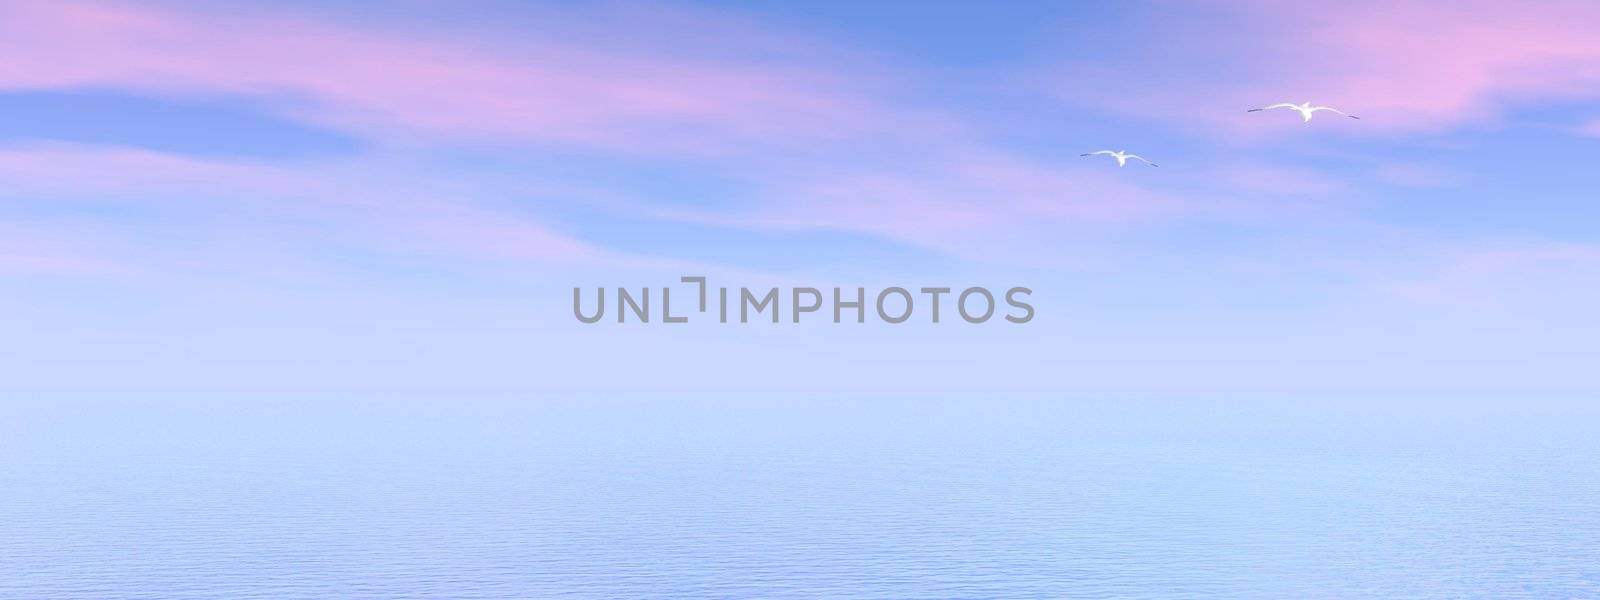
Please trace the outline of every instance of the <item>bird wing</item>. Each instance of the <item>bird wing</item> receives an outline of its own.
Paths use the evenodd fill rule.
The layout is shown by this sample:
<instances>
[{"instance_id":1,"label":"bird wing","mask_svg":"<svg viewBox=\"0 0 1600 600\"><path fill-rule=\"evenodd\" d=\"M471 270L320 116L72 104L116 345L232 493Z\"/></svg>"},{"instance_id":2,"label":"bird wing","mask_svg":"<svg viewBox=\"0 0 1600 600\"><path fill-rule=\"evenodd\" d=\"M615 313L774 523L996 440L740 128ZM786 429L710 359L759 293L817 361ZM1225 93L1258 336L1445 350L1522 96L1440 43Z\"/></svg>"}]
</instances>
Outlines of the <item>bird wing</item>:
<instances>
[{"instance_id":1,"label":"bird wing","mask_svg":"<svg viewBox=\"0 0 1600 600\"><path fill-rule=\"evenodd\" d=\"M1144 157L1132 154L1128 154L1127 158L1137 159L1146 163L1152 166L1160 166L1155 163L1144 158Z\"/></svg>"},{"instance_id":2,"label":"bird wing","mask_svg":"<svg viewBox=\"0 0 1600 600\"><path fill-rule=\"evenodd\" d=\"M1272 109L1285 108L1298 108L1298 105L1290 103L1279 103L1271 105L1249 110L1246 112L1253 112Z\"/></svg>"},{"instance_id":3,"label":"bird wing","mask_svg":"<svg viewBox=\"0 0 1600 600\"><path fill-rule=\"evenodd\" d=\"M1108 150L1103 150L1082 154L1079 156L1106 155L1116 155L1116 152Z\"/></svg>"},{"instance_id":4,"label":"bird wing","mask_svg":"<svg viewBox=\"0 0 1600 600\"><path fill-rule=\"evenodd\" d=\"M1360 119L1360 117L1341 111L1332 107L1324 106L1311 107L1311 112L1313 112L1325 110L1333 112L1355 119Z\"/></svg>"}]
</instances>

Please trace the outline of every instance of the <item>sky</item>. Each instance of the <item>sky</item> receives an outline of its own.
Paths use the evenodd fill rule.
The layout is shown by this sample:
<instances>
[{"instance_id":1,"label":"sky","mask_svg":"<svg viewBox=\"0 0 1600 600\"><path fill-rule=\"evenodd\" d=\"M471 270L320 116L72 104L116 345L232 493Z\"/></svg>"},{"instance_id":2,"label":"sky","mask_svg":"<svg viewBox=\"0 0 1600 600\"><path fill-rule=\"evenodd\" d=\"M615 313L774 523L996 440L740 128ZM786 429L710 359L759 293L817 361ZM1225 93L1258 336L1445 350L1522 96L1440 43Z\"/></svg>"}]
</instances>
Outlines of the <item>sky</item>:
<instances>
[{"instance_id":1,"label":"sky","mask_svg":"<svg viewBox=\"0 0 1600 600\"><path fill-rule=\"evenodd\" d=\"M288 398L512 399L919 397L1158 398L1269 401L1315 398L1357 403L1470 402L1506 407L1581 405L1599 392L1600 303L1600 98L1600 6L1590 2L1356 2L1332 11L1270 2L947 2L347 2L18 2L0 5L0 393L16 401L265 402ZM1030 287L1037 317L1029 323L580 324L571 314L572 288L669 286L688 274L733 287ZM1245 109L1285 101L1333 105L1363 117L1356 120ZM1160 168L1078 155L1105 148L1139 152Z\"/></svg>"}]
</instances>

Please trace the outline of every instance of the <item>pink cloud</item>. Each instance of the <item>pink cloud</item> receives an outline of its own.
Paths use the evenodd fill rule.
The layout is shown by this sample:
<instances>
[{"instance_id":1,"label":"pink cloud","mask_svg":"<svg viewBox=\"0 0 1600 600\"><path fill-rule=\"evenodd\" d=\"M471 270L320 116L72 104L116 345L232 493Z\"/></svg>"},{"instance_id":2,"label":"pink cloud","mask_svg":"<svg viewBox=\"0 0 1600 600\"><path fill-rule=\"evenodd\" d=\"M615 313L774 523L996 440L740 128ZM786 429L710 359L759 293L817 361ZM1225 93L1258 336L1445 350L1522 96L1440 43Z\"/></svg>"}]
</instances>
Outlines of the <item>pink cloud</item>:
<instances>
[{"instance_id":1,"label":"pink cloud","mask_svg":"<svg viewBox=\"0 0 1600 600\"><path fill-rule=\"evenodd\" d=\"M1600 5L1590 2L1541 2L1537 6L1479 1L1443 2L1366 2L1343 7L1340 15L1317 15L1275 4L1275 23L1294 32L1298 43L1280 50L1280 59L1298 65L1294 75L1277 87L1357 108L1389 127L1428 129L1496 116L1508 102L1527 99L1600 97L1600 39L1593 34L1593 23L1600 22Z\"/></svg>"},{"instance_id":2,"label":"pink cloud","mask_svg":"<svg viewBox=\"0 0 1600 600\"><path fill-rule=\"evenodd\" d=\"M1396 283L1391 288L1398 296L1410 301L1449 308L1515 308L1521 313L1518 318L1560 320L1564 314L1581 313L1586 317L1600 299L1600 246L1551 241L1519 241L1499 243L1488 242L1450 249L1421 274Z\"/></svg>"},{"instance_id":3,"label":"pink cloud","mask_svg":"<svg viewBox=\"0 0 1600 600\"><path fill-rule=\"evenodd\" d=\"M1219 183L1231 189L1273 195L1325 195L1345 190L1347 187L1344 182L1314 169L1258 164L1237 164L1219 167L1214 174Z\"/></svg>"},{"instance_id":4,"label":"pink cloud","mask_svg":"<svg viewBox=\"0 0 1600 600\"><path fill-rule=\"evenodd\" d=\"M886 113L852 93L847 82L828 70L768 59L760 64L731 57L663 57L665 53L615 52L599 46L534 37L491 41L336 25L277 15L253 14L246 18L195 11L180 12L133 4L22 1L0 7L0 88L25 89L105 86L167 92L261 94L296 99L303 116L382 133L416 132L574 142L637 150L649 148L696 149L711 140L767 140L786 137L825 138L839 131L875 128Z\"/></svg>"},{"instance_id":5,"label":"pink cloud","mask_svg":"<svg viewBox=\"0 0 1600 600\"><path fill-rule=\"evenodd\" d=\"M1358 1L1329 10L1306 10L1305 5L1276 2L1238 3L1201 15L1178 11L1151 18L1148 29L1165 32L1174 28L1167 20L1183 20L1182 31L1226 32L1210 36L1173 35L1131 43L1130 57L1119 63L1058 65L1042 75L1046 84L1064 97L1121 112L1248 135L1279 134L1311 135L1315 132L1401 132L1432 131L1495 119L1519 102L1600 98L1600 36L1593 35L1593 24L1600 21L1600 3L1561 0L1534 5L1470 0L1462 2ZM1316 120L1301 128L1294 114L1245 114L1243 109L1284 101L1309 101L1339 107L1363 116L1364 121Z\"/></svg>"},{"instance_id":6,"label":"pink cloud","mask_svg":"<svg viewBox=\"0 0 1600 600\"><path fill-rule=\"evenodd\" d=\"M24 228L0 224L0 275L49 275L64 274L102 276L118 271L114 264L101 258L104 250L85 243L82 235L61 236L44 234L36 228Z\"/></svg>"},{"instance_id":7,"label":"pink cloud","mask_svg":"<svg viewBox=\"0 0 1600 600\"><path fill-rule=\"evenodd\" d=\"M850 165L818 178L795 178L777 182L767 197L734 211L704 212L671 211L654 213L660 218L770 231L828 230L869 235L974 260L1021 255L1060 243L1065 238L1082 239L1184 217L1215 208L1141 185L1112 165L1094 166L1039 164L1000 155L975 153L962 160L936 160L925 163Z\"/></svg>"},{"instance_id":8,"label":"pink cloud","mask_svg":"<svg viewBox=\"0 0 1600 600\"><path fill-rule=\"evenodd\" d=\"M1020 246L1056 238L1062 225L1111 228L1193 214L1199 203L1156 191L1149 181L1173 180L1165 168L1149 172L1042 163L993 150L951 116L895 108L877 100L858 72L872 70L825 52L825 60L774 58L771 46L762 46L761 60L741 58L740 44L760 44L733 34L734 46L713 48L695 36L699 26L723 34L745 27L703 15L676 24L674 37L688 38L695 52L651 47L652 40L623 40L622 50L544 31L521 37L463 38L441 30L419 31L315 21L278 14L228 15L195 8L179 11L116 3L23 2L0 7L0 88L24 89L105 86L168 93L232 93L275 97L304 117L409 141L416 136L456 136L594 145L613 152L713 150L736 155L715 166L749 179L762 192L745 197L730 212L677 216L761 229L822 229L855 232L963 254L993 254L998 245ZM501 257L607 257L607 253L520 216L489 208L469 192L420 195L405 190L406 181L326 164L284 168L216 163L138 153L85 155L73 149L66 158L45 152L0 156L0 172L16 175L8 184L50 187L67 181L103 194L160 190L214 199L224 192L259 203L302 198L304 214L323 215L342 235ZM1279 171L1272 177L1235 177L1263 191L1317 191L1311 175Z\"/></svg>"},{"instance_id":9,"label":"pink cloud","mask_svg":"<svg viewBox=\"0 0 1600 600\"><path fill-rule=\"evenodd\" d=\"M48 219L23 221L34 235L6 235L0 250L9 271L103 271L117 265L137 271L136 262L189 268L215 264L221 255L269 256L271 262L300 264L339 258L352 249L394 255L435 256L478 261L549 265L618 264L631 258L579 241L527 216L485 206L468 192L417 174L403 175L400 167L372 169L370 165L332 165L291 169L265 165L205 161L147 152L54 146L0 151L0 179L7 183L0 200L22 199L64 206L86 199L98 206L126 205L150 216L127 221L99 216L100 211L72 212ZM183 247L204 251L198 255L181 255Z\"/></svg>"},{"instance_id":10,"label":"pink cloud","mask_svg":"<svg viewBox=\"0 0 1600 600\"><path fill-rule=\"evenodd\" d=\"M1409 187L1441 187L1459 184L1467 178L1466 174L1453 169L1431 165L1408 163L1384 164L1374 170L1374 176L1380 181L1391 184Z\"/></svg>"}]
</instances>

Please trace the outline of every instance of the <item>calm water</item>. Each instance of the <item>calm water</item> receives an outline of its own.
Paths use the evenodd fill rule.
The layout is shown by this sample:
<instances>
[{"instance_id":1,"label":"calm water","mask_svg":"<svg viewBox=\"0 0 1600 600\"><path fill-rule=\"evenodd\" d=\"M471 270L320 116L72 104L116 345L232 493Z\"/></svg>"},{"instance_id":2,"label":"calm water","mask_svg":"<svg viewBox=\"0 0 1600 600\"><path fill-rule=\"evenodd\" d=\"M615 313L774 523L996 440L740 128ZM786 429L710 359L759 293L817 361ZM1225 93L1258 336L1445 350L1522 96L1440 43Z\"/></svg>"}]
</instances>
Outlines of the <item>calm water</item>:
<instances>
[{"instance_id":1,"label":"calm water","mask_svg":"<svg viewBox=\"0 0 1600 600\"><path fill-rule=\"evenodd\" d=\"M213 408L0 408L0 598L578 597L1169 598L1600 598L1600 421L1592 417L1257 407L973 401L764 402L722 406L673 402L530 405L310 405Z\"/></svg>"}]
</instances>

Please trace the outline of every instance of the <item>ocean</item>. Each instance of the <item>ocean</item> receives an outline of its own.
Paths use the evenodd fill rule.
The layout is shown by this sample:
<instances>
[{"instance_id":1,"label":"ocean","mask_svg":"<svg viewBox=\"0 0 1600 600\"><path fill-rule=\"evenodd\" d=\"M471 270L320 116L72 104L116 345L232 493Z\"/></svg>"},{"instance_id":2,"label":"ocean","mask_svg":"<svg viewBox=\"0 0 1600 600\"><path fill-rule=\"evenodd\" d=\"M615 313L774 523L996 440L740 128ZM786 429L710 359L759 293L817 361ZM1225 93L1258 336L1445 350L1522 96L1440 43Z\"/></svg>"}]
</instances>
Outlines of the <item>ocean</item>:
<instances>
[{"instance_id":1,"label":"ocean","mask_svg":"<svg viewBox=\"0 0 1600 600\"><path fill-rule=\"evenodd\" d=\"M1139 402L986 399L751 399L743 401L631 400L246 401L10 404L0 412L0 598L1384 598L1600 598L1600 418L1584 412L1481 408L1350 408L1334 402Z\"/></svg>"}]
</instances>

